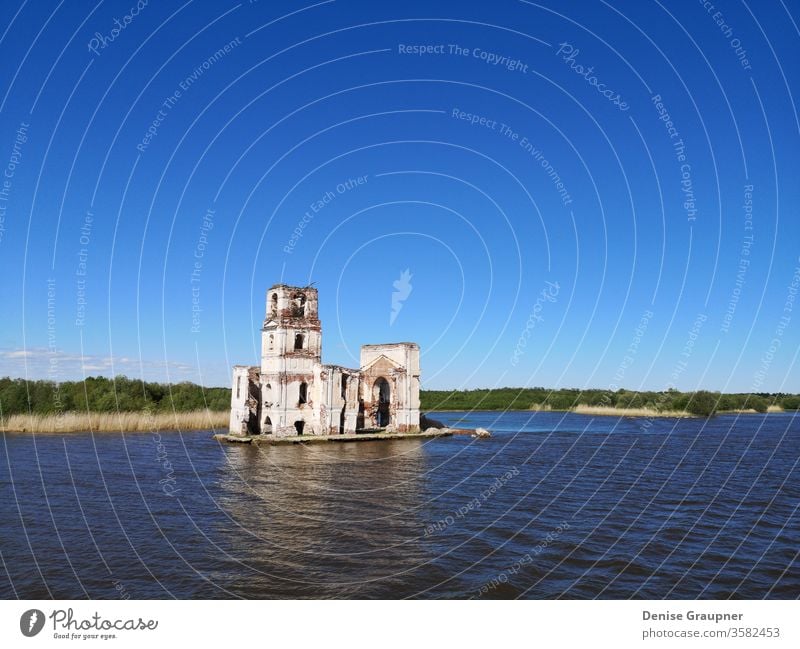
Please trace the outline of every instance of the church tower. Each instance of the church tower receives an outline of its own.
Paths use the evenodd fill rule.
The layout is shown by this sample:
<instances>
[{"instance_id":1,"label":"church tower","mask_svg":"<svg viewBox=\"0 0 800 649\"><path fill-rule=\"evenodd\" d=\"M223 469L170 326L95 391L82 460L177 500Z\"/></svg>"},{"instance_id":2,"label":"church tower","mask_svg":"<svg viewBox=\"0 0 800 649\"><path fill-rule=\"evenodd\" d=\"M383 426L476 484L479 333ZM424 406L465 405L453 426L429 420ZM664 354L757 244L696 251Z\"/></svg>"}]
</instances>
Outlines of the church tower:
<instances>
[{"instance_id":1,"label":"church tower","mask_svg":"<svg viewBox=\"0 0 800 649\"><path fill-rule=\"evenodd\" d=\"M314 401L316 397L314 374L321 361L321 326L318 314L318 293L316 288L276 284L267 291L266 314L262 329L261 387L262 393L261 430L266 433L272 432L284 434L311 434L318 426L318 422L314 421Z\"/></svg>"}]
</instances>

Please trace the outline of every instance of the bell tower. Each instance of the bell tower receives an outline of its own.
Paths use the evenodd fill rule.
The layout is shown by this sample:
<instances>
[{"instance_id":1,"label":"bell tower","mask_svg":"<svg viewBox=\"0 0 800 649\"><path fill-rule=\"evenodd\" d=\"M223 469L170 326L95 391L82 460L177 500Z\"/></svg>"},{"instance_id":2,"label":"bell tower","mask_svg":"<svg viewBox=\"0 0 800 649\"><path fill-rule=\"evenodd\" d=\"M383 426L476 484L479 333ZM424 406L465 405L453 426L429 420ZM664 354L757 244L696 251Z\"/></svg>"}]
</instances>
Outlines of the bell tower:
<instances>
[{"instance_id":1,"label":"bell tower","mask_svg":"<svg viewBox=\"0 0 800 649\"><path fill-rule=\"evenodd\" d=\"M310 423L314 397L314 368L321 363L321 325L318 315L318 293L316 288L276 284L266 291L266 312L262 330L261 382L262 386L262 428L265 432L297 425L298 420Z\"/></svg>"}]
</instances>

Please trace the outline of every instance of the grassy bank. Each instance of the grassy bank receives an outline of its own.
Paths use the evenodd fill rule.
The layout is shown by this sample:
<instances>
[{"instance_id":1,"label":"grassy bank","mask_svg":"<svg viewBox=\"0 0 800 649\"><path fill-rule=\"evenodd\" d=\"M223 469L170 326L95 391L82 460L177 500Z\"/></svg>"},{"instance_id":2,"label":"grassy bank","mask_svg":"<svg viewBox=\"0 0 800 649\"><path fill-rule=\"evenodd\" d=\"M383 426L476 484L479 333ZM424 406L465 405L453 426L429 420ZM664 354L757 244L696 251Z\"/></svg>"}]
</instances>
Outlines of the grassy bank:
<instances>
[{"instance_id":1,"label":"grassy bank","mask_svg":"<svg viewBox=\"0 0 800 649\"><path fill-rule=\"evenodd\" d=\"M570 412L587 415L598 416L608 416L645 417L650 418L654 417L675 418L697 417L699 415L688 412L684 410L659 410L652 408L643 407L635 408L624 408L597 406L579 405L569 410ZM716 411L715 414L758 414L759 411L752 409L738 409L727 411ZM768 406L767 411L771 413L780 412L784 412L784 409L779 406Z\"/></svg>"},{"instance_id":2,"label":"grassy bank","mask_svg":"<svg viewBox=\"0 0 800 649\"><path fill-rule=\"evenodd\" d=\"M580 414L596 416L610 416L645 417L649 418L656 417L674 418L693 417L697 416L684 411L670 410L659 410L644 407L638 408L621 408L597 406L579 405L574 408L570 411Z\"/></svg>"},{"instance_id":3,"label":"grassy bank","mask_svg":"<svg viewBox=\"0 0 800 649\"><path fill-rule=\"evenodd\" d=\"M556 409L538 404L534 404L529 408L525 409L517 408L502 408L488 409L484 408L472 409L453 409L449 412L503 412L526 411L571 413L594 416L627 417L666 418L692 418L702 416L682 410L659 410L647 407L627 408L600 406L579 405L568 409ZM737 410L715 411L715 414L759 414L760 411L753 409L735 409ZM769 406L765 412L778 413L786 411L779 406Z\"/></svg>"},{"instance_id":4,"label":"grassy bank","mask_svg":"<svg viewBox=\"0 0 800 649\"><path fill-rule=\"evenodd\" d=\"M227 428L229 420L229 411L196 410L184 412L171 413L165 412L152 413L146 412L92 413L67 412L59 415L19 414L12 415L0 420L0 431L17 432L51 433L116 431L130 432L178 430L183 431L217 428Z\"/></svg>"}]
</instances>

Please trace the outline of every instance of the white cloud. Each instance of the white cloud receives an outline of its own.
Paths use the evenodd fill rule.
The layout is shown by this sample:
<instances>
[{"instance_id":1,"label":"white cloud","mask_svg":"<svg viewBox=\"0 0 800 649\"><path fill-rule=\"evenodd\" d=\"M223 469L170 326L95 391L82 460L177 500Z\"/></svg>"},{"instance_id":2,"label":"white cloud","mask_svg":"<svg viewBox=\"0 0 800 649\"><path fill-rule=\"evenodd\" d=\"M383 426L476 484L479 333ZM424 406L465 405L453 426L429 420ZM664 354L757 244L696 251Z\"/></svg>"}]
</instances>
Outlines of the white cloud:
<instances>
[{"instance_id":1,"label":"white cloud","mask_svg":"<svg viewBox=\"0 0 800 649\"><path fill-rule=\"evenodd\" d=\"M163 361L148 359L138 359L125 356L118 357L74 354L59 351L54 353L46 348L31 348L29 349L0 349L0 376L9 376L14 378L45 379L57 381L80 380L87 376L101 375L105 376L124 375L149 381L169 382L190 381L212 386L229 384L228 370L220 365L212 365L200 367L180 361Z\"/></svg>"}]
</instances>

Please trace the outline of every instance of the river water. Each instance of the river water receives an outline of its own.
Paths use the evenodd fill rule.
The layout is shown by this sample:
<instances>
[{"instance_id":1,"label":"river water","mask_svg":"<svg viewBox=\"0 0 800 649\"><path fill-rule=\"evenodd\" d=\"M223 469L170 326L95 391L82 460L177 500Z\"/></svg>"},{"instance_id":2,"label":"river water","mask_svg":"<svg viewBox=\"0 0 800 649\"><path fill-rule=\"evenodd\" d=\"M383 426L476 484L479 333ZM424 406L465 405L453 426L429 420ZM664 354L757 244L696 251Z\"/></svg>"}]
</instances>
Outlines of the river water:
<instances>
[{"instance_id":1,"label":"river water","mask_svg":"<svg viewBox=\"0 0 800 649\"><path fill-rule=\"evenodd\" d=\"M655 598L796 598L800 596L800 418L789 414L725 416L688 420L596 417L560 413L434 413L449 425L491 428L493 439L479 440L464 436L426 440L262 447L220 444L210 438L213 431L45 435L5 434L0 447L0 597L5 598Z\"/></svg>"}]
</instances>

